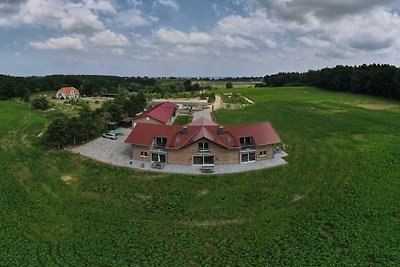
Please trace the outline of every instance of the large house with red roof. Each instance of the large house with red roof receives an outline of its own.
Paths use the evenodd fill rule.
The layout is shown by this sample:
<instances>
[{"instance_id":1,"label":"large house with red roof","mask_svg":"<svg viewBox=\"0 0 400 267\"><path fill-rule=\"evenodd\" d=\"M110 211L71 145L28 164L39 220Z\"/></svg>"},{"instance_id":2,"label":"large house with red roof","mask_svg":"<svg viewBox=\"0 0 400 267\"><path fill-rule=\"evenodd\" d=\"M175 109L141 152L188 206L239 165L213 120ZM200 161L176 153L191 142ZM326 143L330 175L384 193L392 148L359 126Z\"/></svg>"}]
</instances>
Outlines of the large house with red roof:
<instances>
[{"instance_id":1,"label":"large house with red roof","mask_svg":"<svg viewBox=\"0 0 400 267\"><path fill-rule=\"evenodd\" d=\"M200 118L189 125L184 126L138 122L124 143L132 144L132 159L137 161L190 166L209 166L229 164L242 164L273 159L274 157L274 145L281 142L280 138L270 124L266 122L242 125L221 126L205 118Z\"/></svg>"},{"instance_id":2,"label":"large house with red roof","mask_svg":"<svg viewBox=\"0 0 400 267\"><path fill-rule=\"evenodd\" d=\"M145 123L165 125L170 124L172 124L177 115L178 109L178 105L175 104L171 102L164 102L156 105L138 115L132 119L132 125L135 127L137 123L141 122Z\"/></svg>"},{"instance_id":3,"label":"large house with red roof","mask_svg":"<svg viewBox=\"0 0 400 267\"><path fill-rule=\"evenodd\" d=\"M76 88L72 87L64 87L60 89L59 89L56 94L56 98L59 99L64 99L79 98L80 94L80 93Z\"/></svg>"}]
</instances>

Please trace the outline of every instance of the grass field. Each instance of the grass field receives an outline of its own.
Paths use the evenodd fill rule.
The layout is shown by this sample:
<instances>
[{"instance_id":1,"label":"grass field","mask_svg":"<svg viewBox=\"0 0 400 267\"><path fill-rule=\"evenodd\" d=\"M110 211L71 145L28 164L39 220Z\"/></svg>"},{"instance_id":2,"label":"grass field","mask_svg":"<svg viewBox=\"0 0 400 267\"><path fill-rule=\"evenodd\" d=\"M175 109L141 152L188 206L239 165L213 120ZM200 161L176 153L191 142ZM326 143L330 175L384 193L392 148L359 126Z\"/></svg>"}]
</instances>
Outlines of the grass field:
<instances>
[{"instance_id":1,"label":"grass field","mask_svg":"<svg viewBox=\"0 0 400 267\"><path fill-rule=\"evenodd\" d=\"M219 123L230 124L270 121L289 148L288 166L235 175L201 176L170 175L150 173L103 165L64 151L47 150L36 143L36 137L47 121L40 113L33 112L19 102L0 102L1 139L0 206L0 266L112 266L155 265L168 266L201 265L316 266L352 266L400 265L400 106L397 102L356 95L328 92L311 88L297 88L255 88L219 90L218 94L229 91L240 92L256 103L237 110L217 110L217 116Z\"/></svg>"},{"instance_id":2,"label":"grass field","mask_svg":"<svg viewBox=\"0 0 400 267\"><path fill-rule=\"evenodd\" d=\"M186 125L191 123L193 118L193 116L191 115L179 115L174 122L174 125Z\"/></svg>"}]
</instances>

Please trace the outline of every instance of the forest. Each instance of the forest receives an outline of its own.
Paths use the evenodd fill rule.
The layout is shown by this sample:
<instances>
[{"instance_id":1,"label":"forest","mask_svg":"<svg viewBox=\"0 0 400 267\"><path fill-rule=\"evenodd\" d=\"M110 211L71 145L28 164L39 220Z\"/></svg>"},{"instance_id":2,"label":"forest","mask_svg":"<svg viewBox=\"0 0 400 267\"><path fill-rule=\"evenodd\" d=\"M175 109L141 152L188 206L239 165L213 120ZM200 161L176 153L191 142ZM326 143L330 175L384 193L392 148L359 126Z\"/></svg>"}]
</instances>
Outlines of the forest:
<instances>
[{"instance_id":1,"label":"forest","mask_svg":"<svg viewBox=\"0 0 400 267\"><path fill-rule=\"evenodd\" d=\"M364 94L395 99L400 99L400 69L394 66L385 64L374 64L368 65L364 64L359 66L343 66L339 65L332 68L326 68L319 70L310 70L304 73L292 72L285 72L264 76L263 83L256 86L270 86L274 87L291 85L292 86L300 86L305 85L314 86L333 91L347 91L359 94Z\"/></svg>"}]
</instances>

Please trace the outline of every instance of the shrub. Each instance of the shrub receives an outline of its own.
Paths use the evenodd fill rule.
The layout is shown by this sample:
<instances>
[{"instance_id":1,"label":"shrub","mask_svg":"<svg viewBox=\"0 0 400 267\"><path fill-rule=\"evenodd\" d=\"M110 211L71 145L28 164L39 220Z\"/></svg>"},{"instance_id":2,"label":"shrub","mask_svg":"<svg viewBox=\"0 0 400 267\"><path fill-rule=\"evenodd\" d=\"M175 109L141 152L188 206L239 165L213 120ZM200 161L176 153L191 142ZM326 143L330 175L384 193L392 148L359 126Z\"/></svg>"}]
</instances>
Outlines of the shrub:
<instances>
[{"instance_id":1,"label":"shrub","mask_svg":"<svg viewBox=\"0 0 400 267\"><path fill-rule=\"evenodd\" d=\"M35 98L32 102L32 108L38 110L46 110L50 108L51 107L50 103L47 99L42 97L43 98Z\"/></svg>"}]
</instances>

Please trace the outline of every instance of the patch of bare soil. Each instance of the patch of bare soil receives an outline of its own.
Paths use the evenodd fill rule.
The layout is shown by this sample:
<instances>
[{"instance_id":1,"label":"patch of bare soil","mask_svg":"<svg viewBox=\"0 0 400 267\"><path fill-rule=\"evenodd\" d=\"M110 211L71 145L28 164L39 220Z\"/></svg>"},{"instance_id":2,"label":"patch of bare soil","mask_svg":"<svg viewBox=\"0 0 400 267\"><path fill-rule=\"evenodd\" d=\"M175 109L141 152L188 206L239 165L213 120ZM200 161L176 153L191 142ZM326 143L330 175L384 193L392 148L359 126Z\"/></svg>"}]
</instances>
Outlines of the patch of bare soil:
<instances>
[{"instance_id":1,"label":"patch of bare soil","mask_svg":"<svg viewBox=\"0 0 400 267\"><path fill-rule=\"evenodd\" d=\"M242 220L236 219L232 219L230 220L216 220L194 221L181 221L180 224L189 225L189 226L204 227L212 226L214 227L219 226L223 226L237 224L242 224L245 222Z\"/></svg>"},{"instance_id":2,"label":"patch of bare soil","mask_svg":"<svg viewBox=\"0 0 400 267\"><path fill-rule=\"evenodd\" d=\"M152 198L152 196L150 195L146 195L137 193L136 195L135 193L135 197L139 198L141 200L148 200Z\"/></svg>"},{"instance_id":3,"label":"patch of bare soil","mask_svg":"<svg viewBox=\"0 0 400 267\"><path fill-rule=\"evenodd\" d=\"M309 108L313 111L324 113L336 113L347 112L347 110L341 109L318 109L314 107Z\"/></svg>"},{"instance_id":4,"label":"patch of bare soil","mask_svg":"<svg viewBox=\"0 0 400 267\"><path fill-rule=\"evenodd\" d=\"M72 176L62 176L61 179L65 182L69 183L70 182L74 179Z\"/></svg>"},{"instance_id":5,"label":"patch of bare soil","mask_svg":"<svg viewBox=\"0 0 400 267\"><path fill-rule=\"evenodd\" d=\"M293 202L295 202L299 201L304 198L304 195L297 194L293 195L293 199L292 197Z\"/></svg>"},{"instance_id":6,"label":"patch of bare soil","mask_svg":"<svg viewBox=\"0 0 400 267\"><path fill-rule=\"evenodd\" d=\"M396 105L384 104L359 104L356 106L363 108L371 110L387 110L396 107Z\"/></svg>"},{"instance_id":7,"label":"patch of bare soil","mask_svg":"<svg viewBox=\"0 0 400 267\"><path fill-rule=\"evenodd\" d=\"M364 139L364 135L362 134L354 134L353 137L353 139L357 140L361 140Z\"/></svg>"},{"instance_id":8,"label":"patch of bare soil","mask_svg":"<svg viewBox=\"0 0 400 267\"><path fill-rule=\"evenodd\" d=\"M204 189L204 190L199 191L197 195L199 197L206 195L210 192L209 191L208 189Z\"/></svg>"}]
</instances>

